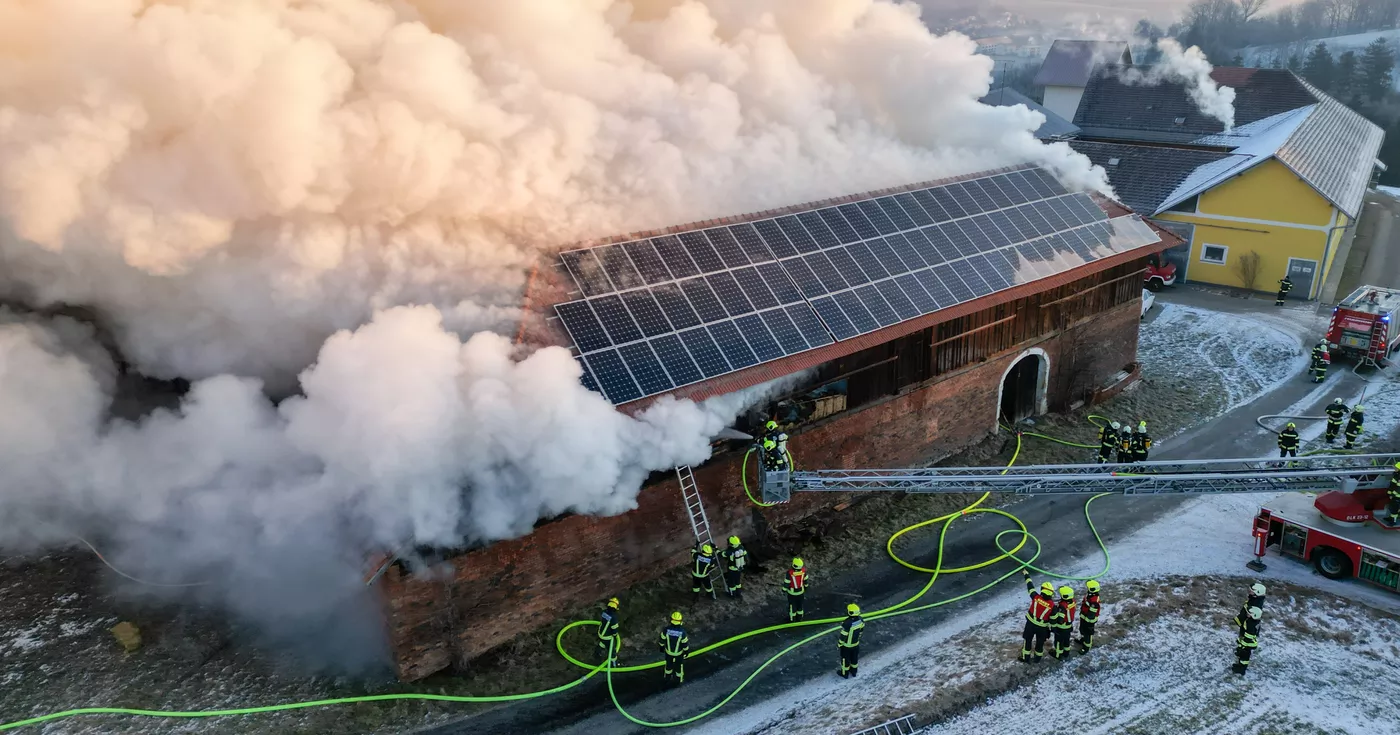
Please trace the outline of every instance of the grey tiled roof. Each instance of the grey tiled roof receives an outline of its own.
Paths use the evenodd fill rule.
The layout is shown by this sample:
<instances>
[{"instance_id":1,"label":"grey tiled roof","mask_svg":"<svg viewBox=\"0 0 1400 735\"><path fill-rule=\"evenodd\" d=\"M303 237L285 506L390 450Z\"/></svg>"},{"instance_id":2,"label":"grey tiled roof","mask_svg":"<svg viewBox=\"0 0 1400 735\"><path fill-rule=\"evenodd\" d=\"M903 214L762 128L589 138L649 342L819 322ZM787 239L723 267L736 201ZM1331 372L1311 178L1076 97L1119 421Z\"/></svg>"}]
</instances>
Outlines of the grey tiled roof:
<instances>
[{"instance_id":1,"label":"grey tiled roof","mask_svg":"<svg viewBox=\"0 0 1400 735\"><path fill-rule=\"evenodd\" d=\"M1168 196L1200 167L1228 159L1245 157L1215 151L1073 140L1069 143L1073 149L1085 155L1095 164L1103 167L1119 199L1135 211L1145 216L1153 215Z\"/></svg>"},{"instance_id":2,"label":"grey tiled roof","mask_svg":"<svg viewBox=\"0 0 1400 735\"><path fill-rule=\"evenodd\" d=\"M1083 87L1089 79L1096 64L1108 64L1131 63L1127 43L1115 42L1076 40L1055 40L1033 82L1037 86L1068 86Z\"/></svg>"},{"instance_id":3,"label":"grey tiled roof","mask_svg":"<svg viewBox=\"0 0 1400 735\"><path fill-rule=\"evenodd\" d=\"M1017 91L1006 86L992 90L979 100L982 104L994 106L1013 106L1021 104L1044 115L1047 120L1034 133L1037 138L1044 139L1061 138L1071 136L1079 132L1078 127Z\"/></svg>"},{"instance_id":4,"label":"grey tiled roof","mask_svg":"<svg viewBox=\"0 0 1400 735\"><path fill-rule=\"evenodd\" d=\"M1334 99L1304 82L1305 87L1318 99L1318 106L1278 150L1275 157L1316 189L1336 207L1353 218L1358 214L1384 135L1383 130Z\"/></svg>"}]
</instances>

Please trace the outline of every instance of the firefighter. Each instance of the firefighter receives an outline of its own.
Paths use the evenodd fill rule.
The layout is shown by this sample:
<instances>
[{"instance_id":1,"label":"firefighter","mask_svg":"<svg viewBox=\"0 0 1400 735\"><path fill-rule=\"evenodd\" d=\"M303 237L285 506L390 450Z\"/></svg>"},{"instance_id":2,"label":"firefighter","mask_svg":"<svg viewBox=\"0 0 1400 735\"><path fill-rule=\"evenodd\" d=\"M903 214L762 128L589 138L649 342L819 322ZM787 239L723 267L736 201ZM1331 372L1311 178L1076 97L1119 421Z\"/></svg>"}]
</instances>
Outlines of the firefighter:
<instances>
[{"instance_id":1,"label":"firefighter","mask_svg":"<svg viewBox=\"0 0 1400 735\"><path fill-rule=\"evenodd\" d=\"M1122 464L1126 464L1132 462L1132 453L1131 449L1132 437L1132 427L1126 427L1120 432L1117 450L1117 463Z\"/></svg>"},{"instance_id":2,"label":"firefighter","mask_svg":"<svg viewBox=\"0 0 1400 735\"><path fill-rule=\"evenodd\" d=\"M715 593L710 575L715 563L714 547L709 543L704 543L691 549L692 563L692 593L695 600L700 600L702 590L712 598L715 599Z\"/></svg>"},{"instance_id":3,"label":"firefighter","mask_svg":"<svg viewBox=\"0 0 1400 735\"><path fill-rule=\"evenodd\" d=\"M838 672L842 678L856 677L858 672L859 645L865 624L860 613L860 607L856 604L852 603L847 605L847 616L842 622L838 640L838 647L840 655L840 667Z\"/></svg>"},{"instance_id":4,"label":"firefighter","mask_svg":"<svg viewBox=\"0 0 1400 735\"><path fill-rule=\"evenodd\" d=\"M1050 633L1050 622L1055 603L1053 598L1054 588L1050 582L1042 583L1038 592L1028 571L1021 569L1030 598L1030 603L1026 615L1027 620L1023 632L1023 647L1020 660L1027 663L1039 663L1043 657L1045 644Z\"/></svg>"},{"instance_id":5,"label":"firefighter","mask_svg":"<svg viewBox=\"0 0 1400 735\"><path fill-rule=\"evenodd\" d=\"M1281 279L1279 281L1279 288L1276 299L1276 306L1281 306L1284 304L1286 295L1291 291L1293 285L1287 274Z\"/></svg>"},{"instance_id":6,"label":"firefighter","mask_svg":"<svg viewBox=\"0 0 1400 735\"><path fill-rule=\"evenodd\" d=\"M1086 594L1079 615L1079 639L1080 653L1083 654L1092 649L1095 629L1101 609L1100 596L1100 585L1098 581L1091 579L1086 582Z\"/></svg>"},{"instance_id":7,"label":"firefighter","mask_svg":"<svg viewBox=\"0 0 1400 735\"><path fill-rule=\"evenodd\" d=\"M609 599L600 614L598 630L598 644L599 658L611 663L616 660L616 655L622 644L622 640L619 634L620 627L619 612L619 600L615 597Z\"/></svg>"},{"instance_id":8,"label":"firefighter","mask_svg":"<svg viewBox=\"0 0 1400 735\"><path fill-rule=\"evenodd\" d=\"M1236 646L1236 662L1232 668L1233 673L1240 675L1245 675L1253 652L1258 646L1259 624L1262 617L1262 609L1258 607L1251 607L1246 611L1246 615L1237 635Z\"/></svg>"},{"instance_id":9,"label":"firefighter","mask_svg":"<svg viewBox=\"0 0 1400 735\"><path fill-rule=\"evenodd\" d=\"M1319 383L1325 381L1328 366L1330 363L1330 353L1326 351L1325 342L1320 351L1315 347L1312 364L1312 370L1313 378L1312 382Z\"/></svg>"},{"instance_id":10,"label":"firefighter","mask_svg":"<svg viewBox=\"0 0 1400 735\"><path fill-rule=\"evenodd\" d=\"M1261 583L1256 582L1249 587L1247 599L1234 619L1236 625L1242 632L1245 626L1249 611L1252 608L1262 609L1265 600L1266 592L1265 586Z\"/></svg>"},{"instance_id":11,"label":"firefighter","mask_svg":"<svg viewBox=\"0 0 1400 735\"><path fill-rule=\"evenodd\" d=\"M1131 461L1135 463L1147 461L1148 456L1148 450L1150 446L1150 440L1147 435L1145 430L1140 425L1134 432L1131 437Z\"/></svg>"},{"instance_id":12,"label":"firefighter","mask_svg":"<svg viewBox=\"0 0 1400 735\"><path fill-rule=\"evenodd\" d=\"M770 420L765 425L765 433L760 442L766 471L778 471L787 469L788 462L787 453L787 434L781 431L776 421Z\"/></svg>"},{"instance_id":13,"label":"firefighter","mask_svg":"<svg viewBox=\"0 0 1400 735\"><path fill-rule=\"evenodd\" d=\"M1389 524L1393 526L1400 526L1400 462L1397 462L1394 467L1395 471L1391 478L1387 492L1388 499L1387 512L1389 516Z\"/></svg>"},{"instance_id":14,"label":"firefighter","mask_svg":"<svg viewBox=\"0 0 1400 735\"><path fill-rule=\"evenodd\" d=\"M1363 430L1364 414L1364 410L1362 405L1358 404L1352 408L1348 421L1344 430L1345 442L1344 449L1353 449L1354 443Z\"/></svg>"},{"instance_id":15,"label":"firefighter","mask_svg":"<svg viewBox=\"0 0 1400 735\"><path fill-rule=\"evenodd\" d=\"M804 568L804 561L799 557L794 557L790 569L786 571L784 585L788 598L788 607L789 623L803 620L804 613L803 606L803 599L805 595L805 587L809 580L807 572Z\"/></svg>"},{"instance_id":16,"label":"firefighter","mask_svg":"<svg viewBox=\"0 0 1400 735\"><path fill-rule=\"evenodd\" d=\"M1294 422L1288 422L1286 426L1278 435L1277 443L1280 453L1280 457L1297 457L1297 450L1299 446L1300 438Z\"/></svg>"},{"instance_id":17,"label":"firefighter","mask_svg":"<svg viewBox=\"0 0 1400 735\"><path fill-rule=\"evenodd\" d=\"M1108 463L1112 455L1118 444L1119 438L1118 434L1120 427L1120 423L1115 421L1101 427L1099 435L1100 441L1100 445L1098 459L1098 463Z\"/></svg>"},{"instance_id":18,"label":"firefighter","mask_svg":"<svg viewBox=\"0 0 1400 735\"><path fill-rule=\"evenodd\" d=\"M688 635L682 624L682 613L678 611L671 614L670 624L661 630L659 644L665 658L663 673L663 679L666 684L672 686L682 684L684 680L684 664L689 652L689 644Z\"/></svg>"},{"instance_id":19,"label":"firefighter","mask_svg":"<svg viewBox=\"0 0 1400 735\"><path fill-rule=\"evenodd\" d=\"M731 535L728 540L728 547L720 552L725 584L731 598L742 599L742 580L743 572L747 565L747 551L742 545L737 535Z\"/></svg>"},{"instance_id":20,"label":"firefighter","mask_svg":"<svg viewBox=\"0 0 1400 735\"><path fill-rule=\"evenodd\" d=\"M1323 355L1328 352L1328 344L1325 339L1324 339L1312 348L1311 355L1311 360L1314 364L1321 359Z\"/></svg>"},{"instance_id":21,"label":"firefighter","mask_svg":"<svg viewBox=\"0 0 1400 735\"><path fill-rule=\"evenodd\" d=\"M1059 598L1052 612L1050 626L1053 632L1054 642L1054 649L1053 654L1056 659L1064 658L1070 651L1071 634L1074 626L1077 610L1073 589L1068 586L1061 586L1058 591Z\"/></svg>"},{"instance_id":22,"label":"firefighter","mask_svg":"<svg viewBox=\"0 0 1400 735\"><path fill-rule=\"evenodd\" d=\"M1325 410L1327 417L1325 440L1328 444L1332 443L1341 431L1343 420L1350 411L1341 398L1337 397Z\"/></svg>"}]
</instances>

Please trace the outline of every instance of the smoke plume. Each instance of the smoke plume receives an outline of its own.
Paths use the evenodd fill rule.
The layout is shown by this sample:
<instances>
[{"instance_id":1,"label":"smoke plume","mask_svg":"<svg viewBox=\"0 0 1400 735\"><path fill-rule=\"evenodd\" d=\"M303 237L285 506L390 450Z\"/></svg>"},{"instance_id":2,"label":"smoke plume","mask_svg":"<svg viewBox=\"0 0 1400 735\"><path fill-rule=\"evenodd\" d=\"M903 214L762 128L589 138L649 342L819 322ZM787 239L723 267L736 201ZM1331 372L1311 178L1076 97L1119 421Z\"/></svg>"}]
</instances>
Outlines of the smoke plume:
<instances>
[{"instance_id":1,"label":"smoke plume","mask_svg":"<svg viewBox=\"0 0 1400 735\"><path fill-rule=\"evenodd\" d=\"M117 346L120 363L149 376L193 381L180 405L133 422L111 417L116 364L78 323L6 316L0 323L0 548L31 551L100 535L118 563L165 581L215 580L185 592L276 630L309 628L355 599L366 552L412 544L456 546L526 534L541 516L626 511L648 472L707 458L710 438L759 395L748 393L700 405L668 399L631 418L580 387L578 365L559 347L525 353L497 333L513 333L527 269L569 242L1029 161L1048 166L1072 187L1109 190L1101 172L1063 144L1043 145L1031 135L1042 120L1028 109L980 106L993 66L965 37L930 35L913 6L882 0L315 0L68 0L0 8L0 296L33 309L75 304L95 310Z\"/></svg>"},{"instance_id":2,"label":"smoke plume","mask_svg":"<svg viewBox=\"0 0 1400 735\"><path fill-rule=\"evenodd\" d=\"M1210 76L1213 68L1203 52L1196 46L1184 49L1179 42L1171 38L1160 38L1155 45L1162 54L1159 61L1144 72L1137 68L1126 69L1119 76L1124 83L1151 86L1165 82L1183 84L1191 100L1202 113L1221 122L1226 132L1233 130L1235 90L1230 87L1218 85Z\"/></svg>"}]
</instances>

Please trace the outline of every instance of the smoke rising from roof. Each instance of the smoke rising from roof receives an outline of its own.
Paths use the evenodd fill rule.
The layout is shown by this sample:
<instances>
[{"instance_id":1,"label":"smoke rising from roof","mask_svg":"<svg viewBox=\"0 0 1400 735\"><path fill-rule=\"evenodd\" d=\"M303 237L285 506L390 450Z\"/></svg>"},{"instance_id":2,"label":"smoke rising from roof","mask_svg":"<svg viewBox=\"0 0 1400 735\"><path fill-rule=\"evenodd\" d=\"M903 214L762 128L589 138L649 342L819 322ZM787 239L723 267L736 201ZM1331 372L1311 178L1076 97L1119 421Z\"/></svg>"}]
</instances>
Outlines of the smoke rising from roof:
<instances>
[{"instance_id":1,"label":"smoke rising from roof","mask_svg":"<svg viewBox=\"0 0 1400 735\"><path fill-rule=\"evenodd\" d=\"M1158 62L1144 71L1138 68L1130 68L1122 71L1119 76L1124 83L1151 86L1165 82L1183 84L1191 100L1202 113L1221 122L1226 132L1233 130L1235 90L1230 87L1218 85L1210 76L1213 68L1202 51L1196 46L1184 49L1179 42L1171 38L1161 38L1155 44L1162 54Z\"/></svg>"},{"instance_id":2,"label":"smoke rising from roof","mask_svg":"<svg viewBox=\"0 0 1400 735\"><path fill-rule=\"evenodd\" d=\"M219 580L192 593L259 622L301 620L306 628L358 593L365 551L409 544L455 545L525 534L541 516L625 512L647 472L706 459L711 438L763 389L698 405L666 399L630 418L579 386L577 364L559 347L523 353L492 331L513 331L526 270L563 244L604 235L754 210L1032 160L1051 168L1071 187L1108 189L1102 173L1063 144L1043 145L1032 136L1042 117L1026 109L983 107L992 65L964 36L931 36L912 7L882 0L555 0L152 3L139 0L70 0L0 10L0 295L37 309L64 303L92 307L110 328L125 363L147 375L195 381L180 406L133 423L109 417L114 364L76 323L10 318L0 325L0 548L26 550L72 543L73 535L102 535L116 560L150 577ZM274 407L265 393L295 396Z\"/></svg>"}]
</instances>

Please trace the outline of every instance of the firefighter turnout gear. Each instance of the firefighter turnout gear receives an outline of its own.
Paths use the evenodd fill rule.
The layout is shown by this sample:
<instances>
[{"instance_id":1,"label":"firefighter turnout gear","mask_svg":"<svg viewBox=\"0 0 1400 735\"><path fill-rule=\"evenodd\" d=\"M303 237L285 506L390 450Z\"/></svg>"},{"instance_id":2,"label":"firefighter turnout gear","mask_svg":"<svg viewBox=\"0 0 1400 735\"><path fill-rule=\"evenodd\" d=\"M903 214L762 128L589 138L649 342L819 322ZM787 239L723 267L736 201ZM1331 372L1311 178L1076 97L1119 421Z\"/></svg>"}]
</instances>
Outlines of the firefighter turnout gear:
<instances>
[{"instance_id":1,"label":"firefighter turnout gear","mask_svg":"<svg viewBox=\"0 0 1400 735\"><path fill-rule=\"evenodd\" d=\"M1283 430L1279 432L1277 440L1277 445L1280 451L1280 458L1287 457L1296 457L1300 439L1295 423L1289 422Z\"/></svg>"},{"instance_id":2,"label":"firefighter turnout gear","mask_svg":"<svg viewBox=\"0 0 1400 735\"><path fill-rule=\"evenodd\" d=\"M694 599L698 600L703 592L708 594L713 599L715 595L711 573L716 559L712 544L706 543L691 549L692 565L692 592Z\"/></svg>"},{"instance_id":3,"label":"firefighter turnout gear","mask_svg":"<svg viewBox=\"0 0 1400 735\"><path fill-rule=\"evenodd\" d=\"M1131 436L1131 460L1134 462L1142 462L1147 461L1150 448L1151 448L1151 441L1146 433L1145 429L1140 426Z\"/></svg>"},{"instance_id":4,"label":"firefighter turnout gear","mask_svg":"<svg viewBox=\"0 0 1400 735\"><path fill-rule=\"evenodd\" d=\"M1328 366L1330 363L1330 353L1324 348L1321 349L1315 348L1313 353L1311 366L1312 376L1312 382L1319 383L1325 381Z\"/></svg>"},{"instance_id":5,"label":"firefighter turnout gear","mask_svg":"<svg viewBox=\"0 0 1400 735\"><path fill-rule=\"evenodd\" d=\"M1252 608L1262 610L1265 599L1266 589L1262 583L1254 583L1249 589L1247 595L1247 599L1235 617L1234 622L1242 632L1249 617L1249 612Z\"/></svg>"},{"instance_id":6,"label":"firefighter turnout gear","mask_svg":"<svg viewBox=\"0 0 1400 735\"><path fill-rule=\"evenodd\" d=\"M794 558L792 562L792 568L785 572L784 586L787 593L788 605L788 622L800 621L804 619L803 601L806 585L809 581L808 574L801 558Z\"/></svg>"},{"instance_id":7,"label":"firefighter turnout gear","mask_svg":"<svg viewBox=\"0 0 1400 735\"><path fill-rule=\"evenodd\" d=\"M1101 611L1100 592L1100 584L1095 580L1089 580L1086 584L1086 594L1079 611L1079 647L1081 655L1093 649L1095 628Z\"/></svg>"},{"instance_id":8,"label":"firefighter turnout gear","mask_svg":"<svg viewBox=\"0 0 1400 735\"><path fill-rule=\"evenodd\" d=\"M1389 517L1389 524L1393 526L1400 525L1400 462L1397 462L1394 467L1395 471L1390 480L1387 492L1388 499L1387 510Z\"/></svg>"},{"instance_id":9,"label":"firefighter turnout gear","mask_svg":"<svg viewBox=\"0 0 1400 735\"><path fill-rule=\"evenodd\" d=\"M1074 626L1077 610L1073 589L1067 586L1061 586L1059 590L1060 599L1056 602L1051 614L1050 627L1053 633L1054 645L1053 655L1057 660L1065 657L1070 651L1071 634Z\"/></svg>"},{"instance_id":10,"label":"firefighter turnout gear","mask_svg":"<svg viewBox=\"0 0 1400 735\"><path fill-rule=\"evenodd\" d=\"M1022 573L1025 580L1030 600L1026 615L1026 622L1023 631L1023 646L1020 659L1022 662L1039 663L1043 657L1045 645L1050 632L1050 623L1055 604L1053 597L1053 585L1047 582L1042 584L1038 591L1028 572L1023 569Z\"/></svg>"},{"instance_id":11,"label":"firefighter turnout gear","mask_svg":"<svg viewBox=\"0 0 1400 735\"><path fill-rule=\"evenodd\" d=\"M1325 411L1327 418L1325 440L1329 444L1333 442L1341 431L1343 423L1349 412L1348 408L1341 398L1335 398L1332 404L1328 405Z\"/></svg>"},{"instance_id":12,"label":"firefighter turnout gear","mask_svg":"<svg viewBox=\"0 0 1400 735\"><path fill-rule=\"evenodd\" d=\"M684 682L684 664L690 649L688 635L682 624L682 616L680 612L673 612L671 616L671 624L662 629L660 635L659 646L664 656L663 681L669 685L678 685Z\"/></svg>"},{"instance_id":13,"label":"firefighter turnout gear","mask_svg":"<svg viewBox=\"0 0 1400 735\"><path fill-rule=\"evenodd\" d=\"M777 471L790 469L788 465L787 434L780 429L776 421L769 420L765 425L765 432L759 442L765 471Z\"/></svg>"},{"instance_id":14,"label":"firefighter turnout gear","mask_svg":"<svg viewBox=\"0 0 1400 735\"><path fill-rule=\"evenodd\" d=\"M599 617L598 634L598 654L599 660L614 661L622 643L619 633L620 629L619 610L620 605L617 598L610 598L601 612Z\"/></svg>"},{"instance_id":15,"label":"firefighter turnout gear","mask_svg":"<svg viewBox=\"0 0 1400 735\"><path fill-rule=\"evenodd\" d=\"M1355 442L1363 430L1364 416L1364 408L1359 404L1352 409L1344 431L1345 441L1344 449L1352 449Z\"/></svg>"},{"instance_id":16,"label":"firefighter turnout gear","mask_svg":"<svg viewBox=\"0 0 1400 735\"><path fill-rule=\"evenodd\" d=\"M1262 615L1262 608L1252 607L1247 610L1243 623L1240 627L1237 635L1235 655L1236 662L1232 668L1233 673L1241 675L1246 674L1253 651L1257 649L1259 640L1259 626Z\"/></svg>"},{"instance_id":17,"label":"firefighter turnout gear","mask_svg":"<svg viewBox=\"0 0 1400 735\"><path fill-rule=\"evenodd\" d=\"M847 615L841 625L838 640L838 646L840 657L840 665L838 672L842 678L855 677L858 672L859 646L865 624L861 616L859 606L850 603L847 607Z\"/></svg>"},{"instance_id":18,"label":"firefighter turnout gear","mask_svg":"<svg viewBox=\"0 0 1400 735\"><path fill-rule=\"evenodd\" d=\"M720 552L719 557L726 587L731 598L742 598L742 575L747 566L748 553L736 535L728 538L728 547Z\"/></svg>"},{"instance_id":19,"label":"firefighter turnout gear","mask_svg":"<svg viewBox=\"0 0 1400 735\"><path fill-rule=\"evenodd\" d=\"M1119 439L1119 426L1118 422L1113 422L1100 428L1099 436L1100 440L1100 445L1098 459L1099 463L1105 463L1109 462L1118 445Z\"/></svg>"},{"instance_id":20,"label":"firefighter turnout gear","mask_svg":"<svg viewBox=\"0 0 1400 735\"><path fill-rule=\"evenodd\" d=\"M1281 306L1284 304L1286 295L1291 291L1293 284L1286 274L1285 277L1279 280L1279 287L1276 299L1276 306Z\"/></svg>"},{"instance_id":21,"label":"firefighter turnout gear","mask_svg":"<svg viewBox=\"0 0 1400 735\"><path fill-rule=\"evenodd\" d=\"M1119 444L1117 448L1117 462L1121 464L1129 463L1132 461L1131 444L1132 431L1131 427L1126 427L1120 432L1119 439Z\"/></svg>"}]
</instances>

